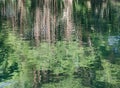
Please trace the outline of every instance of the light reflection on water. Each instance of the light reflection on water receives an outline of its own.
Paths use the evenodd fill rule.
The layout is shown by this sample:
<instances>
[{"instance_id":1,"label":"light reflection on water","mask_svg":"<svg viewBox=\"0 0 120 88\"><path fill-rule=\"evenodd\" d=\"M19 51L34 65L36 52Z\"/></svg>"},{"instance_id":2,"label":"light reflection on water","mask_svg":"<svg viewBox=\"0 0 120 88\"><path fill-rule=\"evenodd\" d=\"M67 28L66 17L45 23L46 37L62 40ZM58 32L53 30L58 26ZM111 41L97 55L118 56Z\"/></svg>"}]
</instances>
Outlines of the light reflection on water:
<instances>
[{"instance_id":1,"label":"light reflection on water","mask_svg":"<svg viewBox=\"0 0 120 88\"><path fill-rule=\"evenodd\" d=\"M108 39L108 44L111 45L118 44L120 40L120 36L109 36Z\"/></svg>"},{"instance_id":2,"label":"light reflection on water","mask_svg":"<svg viewBox=\"0 0 120 88\"><path fill-rule=\"evenodd\" d=\"M112 48L113 52L117 54L118 52L119 54L119 48L120 40L120 36L109 36L108 39L108 43L111 47L112 45Z\"/></svg>"},{"instance_id":3,"label":"light reflection on water","mask_svg":"<svg viewBox=\"0 0 120 88\"><path fill-rule=\"evenodd\" d=\"M11 85L12 84L14 83L11 81L7 81L9 82L1 82L0 84L0 88L4 88Z\"/></svg>"}]
</instances>

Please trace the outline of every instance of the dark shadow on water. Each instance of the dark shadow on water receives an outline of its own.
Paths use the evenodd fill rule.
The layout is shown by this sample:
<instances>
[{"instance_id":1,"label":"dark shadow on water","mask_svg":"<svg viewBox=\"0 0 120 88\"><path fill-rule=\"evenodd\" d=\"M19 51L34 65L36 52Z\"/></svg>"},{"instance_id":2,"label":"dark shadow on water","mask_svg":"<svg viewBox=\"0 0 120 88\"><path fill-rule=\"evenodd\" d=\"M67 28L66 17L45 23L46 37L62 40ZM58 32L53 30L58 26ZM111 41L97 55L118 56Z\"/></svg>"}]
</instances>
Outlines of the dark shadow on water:
<instances>
[{"instance_id":1,"label":"dark shadow on water","mask_svg":"<svg viewBox=\"0 0 120 88\"><path fill-rule=\"evenodd\" d=\"M96 81L94 84L94 88L120 88L120 83L118 84L111 84L107 82Z\"/></svg>"}]
</instances>

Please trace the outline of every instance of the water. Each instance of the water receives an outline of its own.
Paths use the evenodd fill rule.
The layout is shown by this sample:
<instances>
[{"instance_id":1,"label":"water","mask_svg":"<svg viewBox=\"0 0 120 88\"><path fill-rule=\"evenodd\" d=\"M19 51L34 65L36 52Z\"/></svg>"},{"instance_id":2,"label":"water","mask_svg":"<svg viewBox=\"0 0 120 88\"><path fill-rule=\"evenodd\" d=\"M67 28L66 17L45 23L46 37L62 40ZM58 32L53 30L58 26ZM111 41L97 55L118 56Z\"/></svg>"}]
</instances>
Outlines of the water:
<instances>
[{"instance_id":1,"label":"water","mask_svg":"<svg viewBox=\"0 0 120 88\"><path fill-rule=\"evenodd\" d=\"M13 84L13 82L1 82L0 84L0 88L4 88Z\"/></svg>"},{"instance_id":2,"label":"water","mask_svg":"<svg viewBox=\"0 0 120 88\"><path fill-rule=\"evenodd\" d=\"M114 2L114 4L110 2L100 0L97 2L82 0L26 0L25 2L21 2L24 0L18 0L16 1L12 0L6 3L2 0L0 3L0 76L0 80L6 80L10 79L14 81L6 81L0 83L0 88L4 88L8 86L8 88L119 88L120 86L120 28L120 21L119 23L120 16L119 11L120 9L119 4Z\"/></svg>"}]
</instances>

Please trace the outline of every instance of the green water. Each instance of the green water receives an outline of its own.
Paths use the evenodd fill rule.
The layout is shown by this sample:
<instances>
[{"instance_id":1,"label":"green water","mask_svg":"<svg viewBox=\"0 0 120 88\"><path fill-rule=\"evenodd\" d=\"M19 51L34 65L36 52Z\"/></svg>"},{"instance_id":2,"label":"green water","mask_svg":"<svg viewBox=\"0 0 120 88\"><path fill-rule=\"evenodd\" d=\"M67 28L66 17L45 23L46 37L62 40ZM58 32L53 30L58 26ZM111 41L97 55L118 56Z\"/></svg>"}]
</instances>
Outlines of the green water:
<instances>
[{"instance_id":1,"label":"green water","mask_svg":"<svg viewBox=\"0 0 120 88\"><path fill-rule=\"evenodd\" d=\"M0 88L120 88L120 28L120 13L119 15L120 8L119 1L107 0L101 1L103 0L65 0L67 1L61 0L28 0L24 1L20 0L16 1L17 0L12 0L7 2L6 0L1 0L0 3Z\"/></svg>"}]
</instances>

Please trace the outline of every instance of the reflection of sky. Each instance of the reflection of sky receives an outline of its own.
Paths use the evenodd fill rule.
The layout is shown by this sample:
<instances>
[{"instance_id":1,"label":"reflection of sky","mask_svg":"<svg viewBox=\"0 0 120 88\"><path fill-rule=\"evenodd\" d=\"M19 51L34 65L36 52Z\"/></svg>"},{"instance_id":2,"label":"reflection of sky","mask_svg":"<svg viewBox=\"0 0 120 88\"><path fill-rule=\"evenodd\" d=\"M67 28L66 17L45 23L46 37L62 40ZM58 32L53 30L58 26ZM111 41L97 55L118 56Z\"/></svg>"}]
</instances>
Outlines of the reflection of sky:
<instances>
[{"instance_id":1,"label":"reflection of sky","mask_svg":"<svg viewBox=\"0 0 120 88\"><path fill-rule=\"evenodd\" d=\"M13 83L11 82L4 82L0 83L0 88L5 88L7 86L11 85Z\"/></svg>"},{"instance_id":2,"label":"reflection of sky","mask_svg":"<svg viewBox=\"0 0 120 88\"><path fill-rule=\"evenodd\" d=\"M109 36L108 39L108 44L111 45L117 45L118 44L120 40L120 36Z\"/></svg>"},{"instance_id":3,"label":"reflection of sky","mask_svg":"<svg viewBox=\"0 0 120 88\"><path fill-rule=\"evenodd\" d=\"M118 53L119 51L119 46L118 48L120 40L120 36L109 36L108 39L108 45L112 46L112 51L113 49L114 53Z\"/></svg>"}]
</instances>

